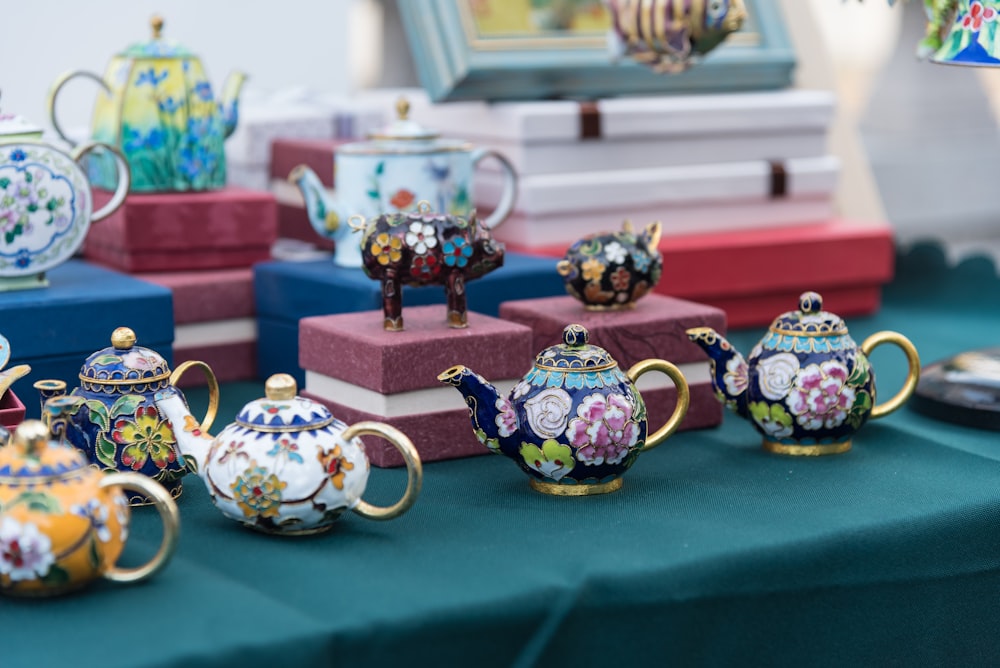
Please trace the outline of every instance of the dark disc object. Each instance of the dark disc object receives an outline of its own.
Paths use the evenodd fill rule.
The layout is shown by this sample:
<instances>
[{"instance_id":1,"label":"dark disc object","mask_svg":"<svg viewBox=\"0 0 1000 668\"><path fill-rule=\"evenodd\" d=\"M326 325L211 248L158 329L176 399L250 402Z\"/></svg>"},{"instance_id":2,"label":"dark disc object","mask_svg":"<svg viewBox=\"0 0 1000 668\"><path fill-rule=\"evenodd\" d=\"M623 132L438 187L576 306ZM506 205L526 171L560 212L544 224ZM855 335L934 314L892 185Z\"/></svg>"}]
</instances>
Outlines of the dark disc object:
<instances>
[{"instance_id":1,"label":"dark disc object","mask_svg":"<svg viewBox=\"0 0 1000 668\"><path fill-rule=\"evenodd\" d=\"M915 410L933 418L983 429L1000 430L1000 347L963 352L948 359L931 364L923 368L918 386L909 404Z\"/></svg>"}]
</instances>

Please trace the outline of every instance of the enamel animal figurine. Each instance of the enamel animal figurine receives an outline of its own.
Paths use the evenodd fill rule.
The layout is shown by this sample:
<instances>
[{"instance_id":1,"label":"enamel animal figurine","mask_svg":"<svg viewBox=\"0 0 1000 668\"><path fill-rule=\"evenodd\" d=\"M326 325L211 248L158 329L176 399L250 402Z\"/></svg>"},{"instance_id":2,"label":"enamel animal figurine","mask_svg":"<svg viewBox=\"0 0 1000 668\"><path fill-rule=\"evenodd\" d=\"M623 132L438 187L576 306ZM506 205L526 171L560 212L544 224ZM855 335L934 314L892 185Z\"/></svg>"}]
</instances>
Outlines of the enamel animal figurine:
<instances>
[{"instance_id":1,"label":"enamel animal figurine","mask_svg":"<svg viewBox=\"0 0 1000 668\"><path fill-rule=\"evenodd\" d=\"M205 373L209 389L209 408L201 423L189 413L177 424L189 428L209 429L217 411L219 399L219 387L213 372L203 361L187 361L172 372L164 358L151 349L136 345L135 332L123 326L111 334L111 346L91 354L84 363L79 374L80 386L68 394L75 408L67 409L66 440L85 453L91 462L104 471L137 472L153 478L164 485L173 497L179 497L182 491L182 478L188 471L176 457L174 430L162 416L155 398L157 392L168 387L174 387L184 373L193 366ZM43 405L52 398L66 395L66 383L60 380L42 380L35 383ZM129 502L141 506L149 501L141 495L129 493Z\"/></svg>"},{"instance_id":2,"label":"enamel animal figurine","mask_svg":"<svg viewBox=\"0 0 1000 668\"><path fill-rule=\"evenodd\" d=\"M590 235L574 243L567 251L563 260L557 262L557 270L564 280L567 292L582 302L587 310L616 310L633 308L637 300L653 289L659 281L662 271L662 257L658 247L661 231L661 222L653 222L636 236L629 221L625 221L620 232Z\"/></svg>"},{"instance_id":3,"label":"enamel animal figurine","mask_svg":"<svg viewBox=\"0 0 1000 668\"><path fill-rule=\"evenodd\" d=\"M91 466L79 450L51 439L49 429L41 420L26 420L17 427L10 443L0 448L0 594L39 598L76 591L99 577L125 583L143 580L159 572L169 561L177 546L179 517L175 501L157 482L136 473L115 473L107 475ZM152 499L164 523L165 532L160 548L147 564L132 568L115 566L127 540L131 515L123 489L136 491ZM47 406L44 415L56 434L63 424L61 412L70 402L57 398Z\"/></svg>"},{"instance_id":4,"label":"enamel animal figurine","mask_svg":"<svg viewBox=\"0 0 1000 668\"><path fill-rule=\"evenodd\" d=\"M432 213L428 202L422 202L415 213L385 214L365 222L363 218L352 216L352 228L363 233L361 243L363 267L368 277L381 281L383 297L384 329L391 331L403 330L402 305L402 285L444 285L447 297L447 323L451 328L467 327L467 304L465 283L502 266L505 249L504 245L493 240L489 228L479 223L474 210L470 218Z\"/></svg>"},{"instance_id":5,"label":"enamel animal figurine","mask_svg":"<svg viewBox=\"0 0 1000 668\"><path fill-rule=\"evenodd\" d=\"M283 535L313 534L329 530L344 511L349 509L369 519L386 520L400 516L414 504L422 483L422 464L413 443L399 430L379 422L362 422L349 426L334 417L323 405L296 394L296 381L288 374L274 374L266 381L265 397L248 403L222 432L214 438L203 430L176 427L187 424L187 406L176 387L167 387L156 394L157 405L174 427L182 461L203 479L216 506L228 517L250 528L267 533ZM362 500L369 474L369 462L359 436L372 435L384 437L402 453L408 472L407 487L399 502L387 507L376 507Z\"/></svg>"},{"instance_id":6,"label":"enamel animal figurine","mask_svg":"<svg viewBox=\"0 0 1000 668\"><path fill-rule=\"evenodd\" d=\"M409 117L410 105L404 97L397 101L398 118L381 132L369 136L368 140L338 146L335 153L336 195L330 193L312 169L304 165L294 167L287 179L302 191L310 222L317 234L335 241L334 264L346 267L362 266L361 250L346 221L355 214L371 219L383 214L416 213L420 202L427 201L440 213L465 218L471 217L474 206L474 174L482 160L490 158L501 167L503 190L496 208L482 223L491 230L508 218L516 199L517 176L511 163L497 151L474 147L466 141L439 137L441 133L425 128Z\"/></svg>"},{"instance_id":7,"label":"enamel animal figurine","mask_svg":"<svg viewBox=\"0 0 1000 668\"><path fill-rule=\"evenodd\" d=\"M609 43L614 61L624 55L661 73L678 73L687 69L700 57L714 49L732 33L740 29L747 16L744 0L606 0L612 19L612 26Z\"/></svg>"},{"instance_id":8,"label":"enamel animal figurine","mask_svg":"<svg viewBox=\"0 0 1000 668\"><path fill-rule=\"evenodd\" d=\"M887 330L874 333L858 346L850 336L846 325L840 317L824 310L821 296L813 291L800 295L798 310L782 314L773 321L766 336L755 346L746 359L712 328L698 327L687 330L688 337L709 355L715 393L725 405L751 422L763 438L763 449L773 453L788 455L822 455L846 452L851 448L853 436L869 418L880 418L899 408L913 393L919 380L920 362L916 349L905 336ZM868 361L872 350L885 342L900 346L908 360L909 370L903 388L887 402L877 405L874 371Z\"/></svg>"},{"instance_id":9,"label":"enamel animal figurine","mask_svg":"<svg viewBox=\"0 0 1000 668\"><path fill-rule=\"evenodd\" d=\"M232 72L223 85L221 96L217 96L207 78L202 62L192 51L162 36L164 20L155 15L151 22L152 40L131 45L112 58L103 77L87 71L74 71L63 74L51 86L48 102L50 119L53 127L62 139L72 146L75 142L64 133L56 117L55 103L62 86L80 76L96 81L101 86L93 112L91 133L92 139L116 146L124 155L132 171L131 190L137 192L203 191L223 188L226 184L226 158L223 142L237 129L238 99L246 75L241 72ZM113 189L106 161L98 161L91 169L92 181L100 188Z\"/></svg>"},{"instance_id":10,"label":"enamel animal figurine","mask_svg":"<svg viewBox=\"0 0 1000 668\"><path fill-rule=\"evenodd\" d=\"M437 380L455 387L464 395L477 439L491 451L509 457L530 477L530 485L539 492L564 496L590 495L615 491L621 487L624 473L633 465L639 454L660 445L678 428L687 411L690 399L688 384L678 367L662 359L643 359L624 372L605 349L589 343L589 332L579 324L566 326L562 343L545 349L536 356L533 367L512 390L509 397L502 396L492 384L463 365L453 366L439 375ZM669 420L652 434L647 434L648 423L645 404L635 384L640 376L656 369L671 378L677 390L677 403Z\"/></svg>"}]
</instances>

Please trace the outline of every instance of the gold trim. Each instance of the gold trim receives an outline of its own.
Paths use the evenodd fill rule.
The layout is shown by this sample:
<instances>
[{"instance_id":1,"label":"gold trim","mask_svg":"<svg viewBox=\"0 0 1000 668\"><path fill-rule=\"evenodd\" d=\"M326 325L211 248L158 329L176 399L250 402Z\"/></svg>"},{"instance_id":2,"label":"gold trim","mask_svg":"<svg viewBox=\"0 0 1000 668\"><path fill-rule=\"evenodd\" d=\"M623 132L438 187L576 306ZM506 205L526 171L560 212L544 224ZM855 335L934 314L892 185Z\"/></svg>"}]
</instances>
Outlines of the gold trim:
<instances>
[{"instance_id":1,"label":"gold trim","mask_svg":"<svg viewBox=\"0 0 1000 668\"><path fill-rule=\"evenodd\" d=\"M827 444L797 445L783 444L765 439L763 441L763 450L776 454L792 456L818 456L844 453L851 449L852 445L852 439L836 443Z\"/></svg>"},{"instance_id":2,"label":"gold trim","mask_svg":"<svg viewBox=\"0 0 1000 668\"><path fill-rule=\"evenodd\" d=\"M921 370L919 355L913 343L906 336L892 331L884 330L872 334L862 342L860 349L868 358L876 347L885 343L891 343L901 348L907 358L908 366L907 376L902 388L889 400L873 406L870 415L871 419L876 419L886 416L899 408L908 400L915 390L918 384Z\"/></svg>"},{"instance_id":3,"label":"gold trim","mask_svg":"<svg viewBox=\"0 0 1000 668\"><path fill-rule=\"evenodd\" d=\"M272 433L280 433L284 432L295 433L323 428L333 423L336 417L331 416L330 418L313 426L309 425L288 425L282 426L258 425L249 423L236 419L236 424L253 431Z\"/></svg>"},{"instance_id":4,"label":"gold trim","mask_svg":"<svg viewBox=\"0 0 1000 668\"><path fill-rule=\"evenodd\" d=\"M609 370L618 367L617 362L612 361L599 366L574 368L558 367L553 367L540 364L537 362L534 363L535 368L546 371L554 371L566 373L585 373Z\"/></svg>"},{"instance_id":5,"label":"gold trim","mask_svg":"<svg viewBox=\"0 0 1000 668\"><path fill-rule=\"evenodd\" d=\"M80 380L88 382L92 384L117 386L122 385L141 385L153 383L159 381L165 380L170 378L170 371L156 376L145 377L140 379L102 379L89 376L82 374L77 374Z\"/></svg>"},{"instance_id":6,"label":"gold trim","mask_svg":"<svg viewBox=\"0 0 1000 668\"><path fill-rule=\"evenodd\" d=\"M354 437L366 435L377 436L386 440L402 454L407 470L407 485L402 497L391 506L375 506L359 498L356 504L351 510L365 518L382 521L393 519L405 513L414 504L422 487L423 471L419 453L411 441L404 433L388 424L371 421L363 421L350 426L341 434L342 440L350 442Z\"/></svg>"},{"instance_id":7,"label":"gold trim","mask_svg":"<svg viewBox=\"0 0 1000 668\"><path fill-rule=\"evenodd\" d=\"M842 329L823 331L795 331L776 328L770 328L769 332L785 336L819 338L819 337L842 336L848 335L848 331L846 327Z\"/></svg>"},{"instance_id":8,"label":"gold trim","mask_svg":"<svg viewBox=\"0 0 1000 668\"><path fill-rule=\"evenodd\" d=\"M529 483L532 488L539 492L555 496L584 496L608 493L616 491L622 487L623 478L619 477L605 483L585 484L564 484L544 482L533 478L529 479Z\"/></svg>"},{"instance_id":9,"label":"gold trim","mask_svg":"<svg viewBox=\"0 0 1000 668\"><path fill-rule=\"evenodd\" d=\"M177 549L180 519L179 511L174 500L164 487L150 478L134 472L108 474L100 481L100 488L119 487L141 494L152 500L160 516L164 526L164 534L160 545L155 555L146 564L132 568L124 568L113 565L109 566L103 575L108 580L121 583L130 583L143 580L154 575L166 566Z\"/></svg>"}]
</instances>

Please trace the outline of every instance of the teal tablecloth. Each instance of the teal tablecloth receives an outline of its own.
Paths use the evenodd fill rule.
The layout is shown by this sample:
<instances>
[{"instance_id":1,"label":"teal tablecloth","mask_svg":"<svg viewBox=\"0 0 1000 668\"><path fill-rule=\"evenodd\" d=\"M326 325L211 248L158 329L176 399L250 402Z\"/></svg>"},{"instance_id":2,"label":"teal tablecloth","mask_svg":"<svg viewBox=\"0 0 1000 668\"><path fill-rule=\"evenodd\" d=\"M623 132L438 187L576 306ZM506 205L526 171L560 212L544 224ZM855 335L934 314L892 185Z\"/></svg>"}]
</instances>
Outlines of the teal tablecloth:
<instances>
[{"instance_id":1,"label":"teal tablecloth","mask_svg":"<svg viewBox=\"0 0 1000 668\"><path fill-rule=\"evenodd\" d=\"M424 491L410 514L381 524L351 514L327 535L303 539L275 538L244 529L215 512L200 481L191 479L181 500L182 542L170 567L150 583L130 587L101 582L77 596L47 601L0 600L0 667L43 666L105 667L473 665L477 666L738 665L996 665L1000 660L1000 449L997 434L939 423L905 409L867 426L846 455L804 460L764 454L751 426L728 416L721 428L681 434L639 459L619 493L589 498L552 498L533 492L513 462L490 456L426 465ZM1000 322L1000 284L991 263L974 261L947 271L938 252L920 248L902 259L878 316L848 320L855 340L886 327L908 334L928 362L964 349L996 344ZM126 558L133 564L151 553L160 538L155 512L138 511ZM873 358L882 395L896 391L906 367L901 352L879 349ZM388 503L404 486L403 471L372 469L371 501ZM226 417L259 392L259 385L226 386ZM732 337L747 350L764 331L759 329Z\"/></svg>"}]
</instances>

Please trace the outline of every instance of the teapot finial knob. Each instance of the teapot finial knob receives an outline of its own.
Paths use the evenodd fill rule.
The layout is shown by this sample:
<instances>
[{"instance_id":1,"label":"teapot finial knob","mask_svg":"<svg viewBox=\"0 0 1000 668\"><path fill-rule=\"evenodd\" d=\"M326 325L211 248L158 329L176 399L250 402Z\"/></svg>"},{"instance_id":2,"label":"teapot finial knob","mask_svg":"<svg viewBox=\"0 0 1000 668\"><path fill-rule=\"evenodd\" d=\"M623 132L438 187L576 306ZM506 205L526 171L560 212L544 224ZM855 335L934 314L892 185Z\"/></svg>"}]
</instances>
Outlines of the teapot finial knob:
<instances>
[{"instance_id":1,"label":"teapot finial knob","mask_svg":"<svg viewBox=\"0 0 1000 668\"><path fill-rule=\"evenodd\" d=\"M113 347L117 350L127 350L131 348L135 345L137 339L133 330L127 327L120 327L115 329L111 336L111 342Z\"/></svg>"},{"instance_id":2,"label":"teapot finial knob","mask_svg":"<svg viewBox=\"0 0 1000 668\"><path fill-rule=\"evenodd\" d=\"M47 447L49 439L49 430L43 422L38 420L24 420L16 429L13 438L13 444L24 452L25 456L35 459L37 459L41 456L41 452Z\"/></svg>"},{"instance_id":3,"label":"teapot finial knob","mask_svg":"<svg viewBox=\"0 0 1000 668\"><path fill-rule=\"evenodd\" d=\"M398 120L407 120L410 109L410 104L406 98L400 95L396 103L396 107L398 118Z\"/></svg>"},{"instance_id":4,"label":"teapot finial knob","mask_svg":"<svg viewBox=\"0 0 1000 668\"><path fill-rule=\"evenodd\" d=\"M157 40L161 38L161 34L164 23L163 17L159 15L154 15L151 19L150 24L152 28L153 34L153 39Z\"/></svg>"},{"instance_id":5,"label":"teapot finial knob","mask_svg":"<svg viewBox=\"0 0 1000 668\"><path fill-rule=\"evenodd\" d=\"M823 308L822 297L817 293L809 290L808 292L802 293L799 300L799 310L805 314L813 314L821 312Z\"/></svg>"},{"instance_id":6,"label":"teapot finial knob","mask_svg":"<svg viewBox=\"0 0 1000 668\"><path fill-rule=\"evenodd\" d=\"M563 336L563 341L566 346L575 347L582 347L588 344L589 338L589 333L587 329L581 325L577 324L571 324L564 329Z\"/></svg>"},{"instance_id":7,"label":"teapot finial knob","mask_svg":"<svg viewBox=\"0 0 1000 668\"><path fill-rule=\"evenodd\" d=\"M295 379L291 375L283 373L271 375L267 380L265 386L265 394L267 399L272 401L291 400L297 395L297 385Z\"/></svg>"}]
</instances>

